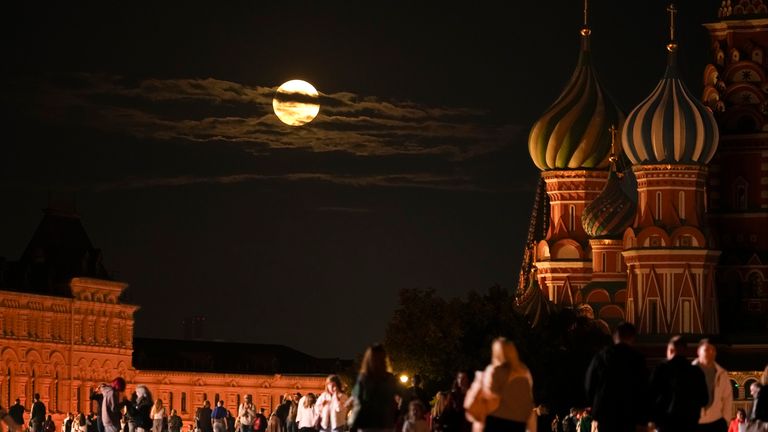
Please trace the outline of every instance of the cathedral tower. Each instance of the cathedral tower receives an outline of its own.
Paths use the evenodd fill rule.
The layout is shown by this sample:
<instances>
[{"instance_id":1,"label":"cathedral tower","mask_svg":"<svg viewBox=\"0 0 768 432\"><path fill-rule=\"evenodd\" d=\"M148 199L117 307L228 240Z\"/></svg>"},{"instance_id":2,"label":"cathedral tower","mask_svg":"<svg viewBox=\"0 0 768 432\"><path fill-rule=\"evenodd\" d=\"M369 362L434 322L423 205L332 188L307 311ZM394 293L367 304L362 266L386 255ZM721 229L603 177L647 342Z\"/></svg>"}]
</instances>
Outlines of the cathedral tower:
<instances>
[{"instance_id":1,"label":"cathedral tower","mask_svg":"<svg viewBox=\"0 0 768 432\"><path fill-rule=\"evenodd\" d=\"M622 170L618 168L620 160L612 150L610 159L611 164L608 180L603 190L584 210L581 222L586 233L590 238L589 242L592 254L592 281L582 289L583 301L587 304L581 309L589 308L593 317L599 320L607 327L625 320L626 286L627 279L626 268L622 257L623 245L622 237L626 229L631 226L636 212L636 204L622 188L623 176ZM617 148L617 128L611 126L612 149Z\"/></svg>"},{"instance_id":2,"label":"cathedral tower","mask_svg":"<svg viewBox=\"0 0 768 432\"><path fill-rule=\"evenodd\" d=\"M554 102L534 125L529 136L529 150L532 160L542 172L541 176L546 184L546 192L549 198L549 224L545 239L534 246L533 257L539 286L550 301L563 306L572 306L582 301L580 291L591 279L592 261L588 236L581 223L582 214L585 208L602 190L608 176L609 156L611 145L609 126L622 124L624 116L599 82L593 66L590 45L591 31L586 23L580 32L581 46L577 67L559 98Z\"/></svg>"},{"instance_id":3,"label":"cathedral tower","mask_svg":"<svg viewBox=\"0 0 768 432\"><path fill-rule=\"evenodd\" d=\"M692 334L711 334L720 332L714 281L714 270L721 252L714 250L705 219L707 165L718 147L719 131L712 112L692 95L679 77L676 64L678 46L674 39L674 6L670 6L671 26L671 42L667 45L668 63L665 74L651 94L629 114L624 126L622 140L625 153L632 163L638 184L638 206L633 226L624 233L624 258L628 267L627 320L635 324L641 334L685 333Z\"/></svg>"},{"instance_id":4,"label":"cathedral tower","mask_svg":"<svg viewBox=\"0 0 768 432\"><path fill-rule=\"evenodd\" d=\"M704 102L713 109L722 134L720 143L711 164L708 185L708 220L723 252L717 274L717 287L723 331L740 334L749 333L766 334L768 330L768 96L768 55L768 7L765 1L724 0L720 9L717 22L705 24L711 35L712 61L704 69Z\"/></svg>"}]
</instances>

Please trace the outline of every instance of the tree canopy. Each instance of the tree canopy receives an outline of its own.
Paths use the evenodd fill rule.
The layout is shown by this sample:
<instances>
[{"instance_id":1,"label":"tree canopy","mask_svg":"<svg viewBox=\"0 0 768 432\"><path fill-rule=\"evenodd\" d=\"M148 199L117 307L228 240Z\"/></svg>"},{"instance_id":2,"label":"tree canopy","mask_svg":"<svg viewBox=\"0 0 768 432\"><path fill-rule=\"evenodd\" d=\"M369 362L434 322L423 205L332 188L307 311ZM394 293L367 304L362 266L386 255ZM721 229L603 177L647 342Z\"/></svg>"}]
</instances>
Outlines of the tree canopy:
<instances>
[{"instance_id":1,"label":"tree canopy","mask_svg":"<svg viewBox=\"0 0 768 432\"><path fill-rule=\"evenodd\" d=\"M534 390L537 401L559 411L584 404L583 385L585 372L591 357L611 340L592 320L577 316L569 309L563 309L553 316L540 328L533 329L522 315L514 308L514 294L497 285L481 292L471 291L463 298L443 299L432 289L405 289L400 292L399 306L386 328L385 342L396 373L420 373L427 383L429 390L448 389L453 378L458 370L481 370L489 363L491 342L497 337L503 336L515 342L523 360L530 368L534 377Z\"/></svg>"}]
</instances>

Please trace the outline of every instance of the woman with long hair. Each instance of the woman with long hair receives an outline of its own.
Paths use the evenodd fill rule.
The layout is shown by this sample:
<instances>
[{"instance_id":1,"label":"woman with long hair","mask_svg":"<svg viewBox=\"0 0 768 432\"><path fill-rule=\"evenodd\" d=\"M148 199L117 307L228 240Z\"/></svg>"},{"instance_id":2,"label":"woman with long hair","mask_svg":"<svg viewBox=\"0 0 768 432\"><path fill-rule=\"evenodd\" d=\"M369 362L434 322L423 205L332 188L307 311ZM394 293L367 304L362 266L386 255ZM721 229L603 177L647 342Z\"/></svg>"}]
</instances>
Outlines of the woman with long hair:
<instances>
[{"instance_id":1,"label":"woman with long hair","mask_svg":"<svg viewBox=\"0 0 768 432\"><path fill-rule=\"evenodd\" d=\"M397 381L390 370L388 357L385 348L380 343L371 346L366 350L358 377L352 393L354 399L353 416L353 427L363 432L391 432L395 430L398 412L394 396L400 393Z\"/></svg>"},{"instance_id":2,"label":"woman with long hair","mask_svg":"<svg viewBox=\"0 0 768 432\"><path fill-rule=\"evenodd\" d=\"M313 432L316 421L316 415L315 410L316 396L312 393L308 393L299 400L297 410L296 420L299 432Z\"/></svg>"},{"instance_id":3,"label":"woman with long hair","mask_svg":"<svg viewBox=\"0 0 768 432\"><path fill-rule=\"evenodd\" d=\"M129 406L129 411L136 424L136 432L149 432L153 426L153 422L151 416L151 411L154 404L151 393L145 385L137 385L135 392L136 400L132 400Z\"/></svg>"},{"instance_id":4,"label":"woman with long hair","mask_svg":"<svg viewBox=\"0 0 768 432\"><path fill-rule=\"evenodd\" d=\"M73 421L71 430L74 432L87 432L88 421L84 413L80 412L76 417L74 423Z\"/></svg>"},{"instance_id":5,"label":"woman with long hair","mask_svg":"<svg viewBox=\"0 0 768 432\"><path fill-rule=\"evenodd\" d=\"M150 417L152 420L152 432L163 432L163 425L166 415L162 400L161 399L157 399L151 409L150 413Z\"/></svg>"},{"instance_id":6,"label":"woman with long hair","mask_svg":"<svg viewBox=\"0 0 768 432\"><path fill-rule=\"evenodd\" d=\"M301 398L300 394L296 393L297 394L286 394L284 399L289 405L289 409L286 421L286 428L287 432L298 432L297 423L297 416L298 402Z\"/></svg>"},{"instance_id":7,"label":"woman with long hair","mask_svg":"<svg viewBox=\"0 0 768 432\"><path fill-rule=\"evenodd\" d=\"M535 423L536 417L533 413L534 406L532 389L533 383L531 374L527 366L520 360L518 352L513 342L504 338L498 338L493 342L491 361L483 373L482 394L489 404L496 407L488 415L485 421L484 432L525 432L527 427L530 430L536 430Z\"/></svg>"},{"instance_id":8,"label":"woman with long hair","mask_svg":"<svg viewBox=\"0 0 768 432\"><path fill-rule=\"evenodd\" d=\"M430 421L429 427L432 432L445 432L445 425L443 416L449 401L449 393L444 391L436 393L433 406L431 410Z\"/></svg>"},{"instance_id":9,"label":"woman with long hair","mask_svg":"<svg viewBox=\"0 0 768 432\"><path fill-rule=\"evenodd\" d=\"M324 432L337 432L346 428L347 420L347 396L342 390L342 384L338 375L331 375L327 377L325 384L325 389L318 398L316 404L316 409L320 418L320 429Z\"/></svg>"}]
</instances>

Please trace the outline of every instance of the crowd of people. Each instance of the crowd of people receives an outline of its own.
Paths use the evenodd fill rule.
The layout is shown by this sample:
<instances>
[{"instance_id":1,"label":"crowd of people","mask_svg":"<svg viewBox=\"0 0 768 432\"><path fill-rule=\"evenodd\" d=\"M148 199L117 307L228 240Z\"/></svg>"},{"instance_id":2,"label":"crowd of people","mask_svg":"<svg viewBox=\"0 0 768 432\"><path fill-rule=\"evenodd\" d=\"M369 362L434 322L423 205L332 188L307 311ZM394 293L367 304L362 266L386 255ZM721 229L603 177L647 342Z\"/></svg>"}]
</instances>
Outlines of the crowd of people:
<instances>
[{"instance_id":1,"label":"crowd of people","mask_svg":"<svg viewBox=\"0 0 768 432\"><path fill-rule=\"evenodd\" d=\"M751 413L738 415L733 412L733 393L728 372L716 362L717 348L709 339L703 339L698 342L693 361L688 358L688 344L681 336L672 337L667 345L666 360L649 373L643 355L634 348L636 330L632 324L624 323L619 325L614 333L614 344L604 349L595 356L587 372L586 381L586 393L591 406L590 415L600 431L622 431L654 428L660 432L673 431L703 431L739 432L747 430L768 430L768 390L762 389L768 379L768 366L763 374L762 381L753 383L749 390L754 399Z\"/></svg>"},{"instance_id":2,"label":"crowd of people","mask_svg":"<svg viewBox=\"0 0 768 432\"><path fill-rule=\"evenodd\" d=\"M632 324L621 323L613 334L614 343L595 355L586 373L584 385L589 407L574 408L562 418L556 414L551 422L539 425L538 419L547 412L546 407L536 405L533 395L533 380L531 372L521 360L513 342L500 337L492 343L490 364L482 371L477 371L471 383L467 373L459 372L450 391L438 392L431 401L426 401L417 379L409 390L398 389L393 376L387 372L385 351L379 346L371 347L367 353L351 398L351 429L405 432L467 432L471 431L504 432L547 430L554 432L633 432L641 431L676 432L741 432L768 431L768 366L760 381L752 383L749 390L753 400L750 411L739 410L733 413L733 393L728 372L716 362L717 348L709 339L703 339L698 342L693 360L688 358L688 343L680 336L672 337L667 345L666 359L650 371L643 355L635 348L636 330ZM387 400L396 400L387 417L382 411Z\"/></svg>"},{"instance_id":3,"label":"crowd of people","mask_svg":"<svg viewBox=\"0 0 768 432\"><path fill-rule=\"evenodd\" d=\"M366 350L356 382L348 390L338 375L327 376L323 391L318 394L285 394L271 414L254 405L249 394L234 412L226 408L223 400L216 401L214 408L207 399L196 412L194 422L184 432L511 432L537 431L538 418L548 410L534 403L532 373L520 358L514 342L499 337L492 343L490 364L482 371L476 371L472 380L467 372L458 372L450 391L442 391L431 397L425 392L420 375L413 376L411 387L403 387L391 372L386 351L382 345L372 345ZM716 362L717 349L708 339L699 341L694 361L687 359L687 343L677 335L668 342L666 360L649 373L644 356L633 347L637 335L634 326L625 322L615 329L614 342L596 355L587 370L585 386L589 407L573 409L562 418L557 414L549 425L538 425L553 432L579 432L696 431L741 432L768 431L768 366L760 382L754 382L749 390L754 399L750 413L740 410L733 414L733 396L728 372ZM110 383L99 386L91 397L98 407L96 412L68 414L61 426L61 432L182 432L185 426L175 409L167 410L161 399L154 399L146 386L138 385L129 397L125 395L125 381L119 376ZM36 393L27 425L30 432L56 432L56 427ZM24 408L18 399L7 411L0 414L13 432L24 430Z\"/></svg>"},{"instance_id":4,"label":"crowd of people","mask_svg":"<svg viewBox=\"0 0 768 432\"><path fill-rule=\"evenodd\" d=\"M55 425L50 415L46 415L46 405L42 402L39 393L33 394L33 402L30 411L29 421L27 425L30 432L55 432ZM25 425L24 418L24 414L27 410L21 403L20 399L17 398L12 406L10 406L7 412L0 408L0 416L5 418L6 423L12 423L22 427Z\"/></svg>"}]
</instances>

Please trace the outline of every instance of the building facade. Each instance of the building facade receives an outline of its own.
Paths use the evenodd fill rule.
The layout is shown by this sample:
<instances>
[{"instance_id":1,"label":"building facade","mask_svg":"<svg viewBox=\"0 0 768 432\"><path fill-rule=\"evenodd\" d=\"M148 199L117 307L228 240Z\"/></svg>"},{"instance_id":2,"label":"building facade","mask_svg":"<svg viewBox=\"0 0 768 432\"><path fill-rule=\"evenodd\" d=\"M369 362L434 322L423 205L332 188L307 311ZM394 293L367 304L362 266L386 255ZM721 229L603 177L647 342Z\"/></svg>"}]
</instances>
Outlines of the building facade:
<instances>
[{"instance_id":1,"label":"building facade","mask_svg":"<svg viewBox=\"0 0 768 432\"><path fill-rule=\"evenodd\" d=\"M100 261L100 252L93 248L77 215L48 210L21 260L11 263L3 261L0 270L3 285L0 291L0 405L8 407L18 398L29 409L34 394L38 393L58 425L67 412L88 412L92 409L90 395L99 384L120 376L126 378L128 395L137 384L144 384L170 407L177 409L185 424L191 421L204 400L224 400L227 408L235 410L244 394L252 394L256 405L271 412L286 393L320 392L324 387L325 373L333 372L337 364L312 358L284 347L267 346L261 350L266 360L258 364L245 364L239 368L216 372L192 363L177 370L172 369L179 362L157 361L171 359L180 353L172 341L155 341L168 348L164 351L144 351L139 363L166 366L158 369L135 368L134 314L140 307L120 302L121 296L128 285L108 279ZM300 355L302 363L298 369L284 358ZM280 358L270 356L278 347L288 354ZM281 373L281 359L287 372L298 370L302 373ZM253 363L248 356L242 361Z\"/></svg>"}]
</instances>

